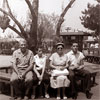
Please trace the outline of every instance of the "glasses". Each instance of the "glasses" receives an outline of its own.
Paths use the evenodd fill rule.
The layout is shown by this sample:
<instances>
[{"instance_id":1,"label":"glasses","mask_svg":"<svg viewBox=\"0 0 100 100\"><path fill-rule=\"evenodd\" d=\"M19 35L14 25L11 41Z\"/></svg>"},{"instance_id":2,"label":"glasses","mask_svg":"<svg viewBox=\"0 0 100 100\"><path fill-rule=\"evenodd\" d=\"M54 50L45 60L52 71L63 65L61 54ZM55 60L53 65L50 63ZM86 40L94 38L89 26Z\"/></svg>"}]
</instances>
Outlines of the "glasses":
<instances>
[{"instance_id":1,"label":"glasses","mask_svg":"<svg viewBox=\"0 0 100 100\"><path fill-rule=\"evenodd\" d=\"M56 49L61 50L64 48L60 47Z\"/></svg>"}]
</instances>

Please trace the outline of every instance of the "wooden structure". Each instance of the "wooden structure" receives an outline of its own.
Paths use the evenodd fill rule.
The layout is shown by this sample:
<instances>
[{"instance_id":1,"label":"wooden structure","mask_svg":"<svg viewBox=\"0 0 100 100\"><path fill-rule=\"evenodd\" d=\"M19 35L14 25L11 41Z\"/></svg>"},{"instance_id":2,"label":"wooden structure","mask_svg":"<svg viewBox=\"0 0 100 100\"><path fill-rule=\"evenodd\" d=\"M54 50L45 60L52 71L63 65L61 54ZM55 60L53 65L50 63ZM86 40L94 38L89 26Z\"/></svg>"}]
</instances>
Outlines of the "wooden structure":
<instances>
[{"instance_id":1,"label":"wooden structure","mask_svg":"<svg viewBox=\"0 0 100 100\"><path fill-rule=\"evenodd\" d=\"M84 41L85 46L86 45L84 49L87 50L87 53L85 53L86 59L88 62L100 64L100 45L97 41L93 41L88 40ZM98 44L98 46L95 46L95 44ZM92 46L90 45L93 44Z\"/></svg>"},{"instance_id":2,"label":"wooden structure","mask_svg":"<svg viewBox=\"0 0 100 100\"><path fill-rule=\"evenodd\" d=\"M83 31L79 31L77 32L63 32L59 35L63 38L64 43L66 47L66 48L70 48L70 47L73 42L77 42L79 45L79 50L82 51L83 47L83 41L85 38L86 40L88 36L92 36L90 34L82 32Z\"/></svg>"},{"instance_id":3,"label":"wooden structure","mask_svg":"<svg viewBox=\"0 0 100 100\"><path fill-rule=\"evenodd\" d=\"M11 85L11 83L10 83L10 78L11 78L11 66L8 67L0 67L0 83L2 83L5 84L6 83L6 84L10 84L10 92L11 92L11 97L13 97L13 94L14 92L13 92L13 86ZM8 73L8 70L10 70L10 73ZM3 71L1 71L2 69ZM4 72L4 71L6 71Z\"/></svg>"}]
</instances>

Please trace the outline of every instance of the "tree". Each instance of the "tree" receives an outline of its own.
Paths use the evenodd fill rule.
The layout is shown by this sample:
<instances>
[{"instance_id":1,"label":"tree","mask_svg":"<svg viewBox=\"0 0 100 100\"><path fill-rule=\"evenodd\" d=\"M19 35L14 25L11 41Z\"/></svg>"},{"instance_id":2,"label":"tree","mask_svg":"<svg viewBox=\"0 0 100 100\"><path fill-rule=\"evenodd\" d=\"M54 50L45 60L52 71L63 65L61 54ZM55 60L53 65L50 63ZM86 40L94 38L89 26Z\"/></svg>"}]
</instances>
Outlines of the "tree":
<instances>
[{"instance_id":1,"label":"tree","mask_svg":"<svg viewBox=\"0 0 100 100\"><path fill-rule=\"evenodd\" d=\"M4 13L4 15L1 19L0 17L0 23L3 23L1 24L0 25L0 27L4 30L7 28L9 28L15 32L20 36L24 38L28 43L29 45L29 47L33 52L35 47L36 49L37 41L37 37L38 21L38 14L39 0L25 0L26 3L30 11L31 15L31 20L30 27L29 31L26 31L22 25L13 14L9 5L9 4L8 0L2 0L5 1L6 7L7 7L7 11L6 11L2 8L0 8L0 11ZM56 29L56 33L59 38L60 35L60 30L61 26L64 21L64 17L66 13L71 6L74 2L76 0L70 0L70 1L69 3L61 14L58 21ZM17 25L18 29L15 27L11 25L10 24L10 19L12 19L15 23ZM40 28L42 29L41 26ZM26 24L25 26L27 26ZM42 24L41 25L42 27Z\"/></svg>"},{"instance_id":2,"label":"tree","mask_svg":"<svg viewBox=\"0 0 100 100\"><path fill-rule=\"evenodd\" d=\"M3 30L7 28L7 27L14 31L15 32L21 37L25 39L28 43L29 47L33 52L34 50L35 46L36 48L37 42L37 26L38 22L37 24L38 18L38 12L39 0L25 0L26 4L27 4L31 14L31 19L32 17L31 21L30 28L29 32L25 31L24 27L21 25L21 24L16 18L13 14L9 5L9 4L8 0L4 0L5 3L8 10L8 12L6 11L2 8L0 8L0 11L4 13L4 16L1 16L0 21L1 25L0 23L0 26ZM15 27L11 26L9 22L11 21L9 20L12 19L14 21L18 28L18 29ZM10 19L9 18L10 16Z\"/></svg>"},{"instance_id":3,"label":"tree","mask_svg":"<svg viewBox=\"0 0 100 100\"><path fill-rule=\"evenodd\" d=\"M85 28L87 28L94 31L95 35L94 33L95 36L99 36L99 40L100 38L100 5L99 2L96 6L88 4L87 7L88 8L83 11L82 12L83 15L82 16L81 18L80 16L81 22ZM97 1L100 2L100 0Z\"/></svg>"}]
</instances>

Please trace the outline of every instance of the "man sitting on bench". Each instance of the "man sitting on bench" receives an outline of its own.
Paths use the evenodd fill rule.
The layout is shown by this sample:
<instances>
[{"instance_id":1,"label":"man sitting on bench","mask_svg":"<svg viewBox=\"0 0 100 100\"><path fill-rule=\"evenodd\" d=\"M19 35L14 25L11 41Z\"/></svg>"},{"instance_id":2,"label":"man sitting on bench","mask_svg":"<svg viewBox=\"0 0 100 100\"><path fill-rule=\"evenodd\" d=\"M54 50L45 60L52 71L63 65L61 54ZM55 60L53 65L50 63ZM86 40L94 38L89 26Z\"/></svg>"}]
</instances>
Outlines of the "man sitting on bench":
<instances>
[{"instance_id":1,"label":"man sitting on bench","mask_svg":"<svg viewBox=\"0 0 100 100\"><path fill-rule=\"evenodd\" d=\"M71 82L71 87L73 99L76 99L77 97L77 91L75 87L75 76L78 75L82 77L84 77L84 87L86 95L86 96L89 100L91 97L91 93L88 91L90 91L91 83L90 85L91 79L90 80L91 76L90 78L90 72L88 72L88 71L84 69L84 64L83 60L85 57L82 52L78 51L78 43L73 43L72 46L72 50L69 52L67 54L69 65L69 78Z\"/></svg>"},{"instance_id":2,"label":"man sitting on bench","mask_svg":"<svg viewBox=\"0 0 100 100\"><path fill-rule=\"evenodd\" d=\"M22 95L23 91L22 92L23 88L25 92L24 100L28 100L28 97L30 88L32 88L33 82L33 74L31 70L32 70L34 62L34 58L33 58L34 56L32 52L33 51L28 50L27 47L27 43L26 41L22 39L20 42L20 48L18 50L14 51L13 56L13 68L14 70L11 77L11 82L15 90L16 96L17 96L17 100L22 100L22 97L21 97L23 94Z\"/></svg>"}]
</instances>

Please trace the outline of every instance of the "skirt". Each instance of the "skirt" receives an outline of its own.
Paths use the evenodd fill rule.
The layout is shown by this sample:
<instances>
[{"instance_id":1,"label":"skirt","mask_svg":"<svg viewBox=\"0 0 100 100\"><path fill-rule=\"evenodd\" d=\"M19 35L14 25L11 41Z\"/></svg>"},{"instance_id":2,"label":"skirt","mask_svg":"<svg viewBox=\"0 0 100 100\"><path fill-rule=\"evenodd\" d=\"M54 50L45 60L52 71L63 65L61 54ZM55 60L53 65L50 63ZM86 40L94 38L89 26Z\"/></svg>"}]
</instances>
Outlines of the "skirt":
<instances>
[{"instance_id":1,"label":"skirt","mask_svg":"<svg viewBox=\"0 0 100 100\"><path fill-rule=\"evenodd\" d=\"M53 72L50 79L50 84L52 88L56 88L65 87L69 87L70 83L70 81L67 77L67 75L70 73L67 71L61 71L63 72L59 71L53 71ZM58 72L59 72L59 73L58 74Z\"/></svg>"}]
</instances>

